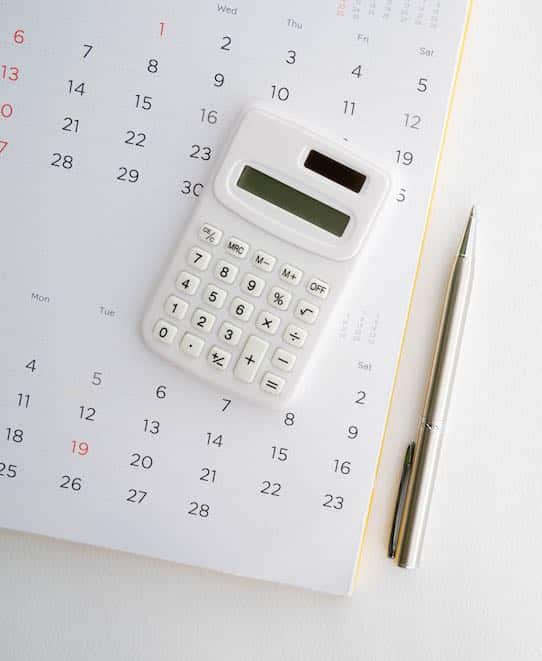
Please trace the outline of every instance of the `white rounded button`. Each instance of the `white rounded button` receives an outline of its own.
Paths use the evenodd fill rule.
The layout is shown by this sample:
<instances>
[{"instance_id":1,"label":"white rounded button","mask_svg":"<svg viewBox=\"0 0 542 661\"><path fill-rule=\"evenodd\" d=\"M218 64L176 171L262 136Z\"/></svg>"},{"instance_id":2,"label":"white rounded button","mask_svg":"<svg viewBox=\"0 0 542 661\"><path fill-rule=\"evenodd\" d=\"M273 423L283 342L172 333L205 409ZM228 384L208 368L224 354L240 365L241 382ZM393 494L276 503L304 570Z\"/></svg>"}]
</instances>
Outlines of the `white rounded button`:
<instances>
[{"instance_id":1,"label":"white rounded button","mask_svg":"<svg viewBox=\"0 0 542 661\"><path fill-rule=\"evenodd\" d=\"M176 283L178 289L186 294L190 295L194 295L198 288L200 283L200 279L196 276L185 271L184 271L179 274Z\"/></svg>"},{"instance_id":2,"label":"white rounded button","mask_svg":"<svg viewBox=\"0 0 542 661\"><path fill-rule=\"evenodd\" d=\"M223 349L217 346L212 346L207 356L207 360L208 364L218 370L223 371L227 368L231 358L231 354Z\"/></svg>"},{"instance_id":3,"label":"white rounded button","mask_svg":"<svg viewBox=\"0 0 542 661\"><path fill-rule=\"evenodd\" d=\"M249 273L246 273L243 278L240 286L242 290L252 296L256 297L260 296L265 286L265 281L262 279Z\"/></svg>"},{"instance_id":4,"label":"white rounded button","mask_svg":"<svg viewBox=\"0 0 542 661\"><path fill-rule=\"evenodd\" d=\"M209 244L213 245L217 245L220 243L222 236L222 231L215 227L209 224L205 224L201 226L199 233L199 238L203 241Z\"/></svg>"},{"instance_id":5,"label":"white rounded button","mask_svg":"<svg viewBox=\"0 0 542 661\"><path fill-rule=\"evenodd\" d=\"M216 265L215 270L215 274L216 278L228 284L230 284L234 282L238 272L238 268L230 263L223 260L219 260Z\"/></svg>"},{"instance_id":6,"label":"white rounded button","mask_svg":"<svg viewBox=\"0 0 542 661\"><path fill-rule=\"evenodd\" d=\"M159 340L167 344L171 344L173 341L178 331L177 327L163 320L159 320L155 325L153 331L154 336Z\"/></svg>"},{"instance_id":7,"label":"white rounded button","mask_svg":"<svg viewBox=\"0 0 542 661\"><path fill-rule=\"evenodd\" d=\"M230 308L231 313L236 319L247 322L250 318L255 307L250 303L236 296L232 301Z\"/></svg>"},{"instance_id":8,"label":"white rounded button","mask_svg":"<svg viewBox=\"0 0 542 661\"><path fill-rule=\"evenodd\" d=\"M253 265L263 271L267 272L271 272L274 267L276 262L276 258L263 251L259 250L254 253L252 260Z\"/></svg>"},{"instance_id":9,"label":"white rounded button","mask_svg":"<svg viewBox=\"0 0 542 661\"><path fill-rule=\"evenodd\" d=\"M208 285L205 290L202 298L205 303L219 309L223 307L225 300L227 296L227 292L220 288L213 285Z\"/></svg>"},{"instance_id":10,"label":"white rounded button","mask_svg":"<svg viewBox=\"0 0 542 661\"><path fill-rule=\"evenodd\" d=\"M230 237L226 243L225 247L225 251L231 255L237 258L241 259L246 257L248 253L249 248L248 244L235 237Z\"/></svg>"},{"instance_id":11,"label":"white rounded button","mask_svg":"<svg viewBox=\"0 0 542 661\"><path fill-rule=\"evenodd\" d=\"M167 314L179 320L183 319L189 306L187 302L177 297L178 296L171 295L167 299L164 305L164 309Z\"/></svg>"},{"instance_id":12,"label":"white rounded button","mask_svg":"<svg viewBox=\"0 0 542 661\"><path fill-rule=\"evenodd\" d=\"M207 269L209 265L211 258L211 254L204 250L195 246L190 249L188 257L188 264L193 267L199 270L203 271Z\"/></svg>"},{"instance_id":13,"label":"white rounded button","mask_svg":"<svg viewBox=\"0 0 542 661\"><path fill-rule=\"evenodd\" d=\"M325 282L316 278L311 278L307 284L307 291L313 295L322 299L328 298L329 290L329 285Z\"/></svg>"},{"instance_id":14,"label":"white rounded button","mask_svg":"<svg viewBox=\"0 0 542 661\"><path fill-rule=\"evenodd\" d=\"M198 307L194 312L192 318L192 325L197 329L203 332L208 333L211 331L216 319L214 315Z\"/></svg>"},{"instance_id":15,"label":"white rounded button","mask_svg":"<svg viewBox=\"0 0 542 661\"><path fill-rule=\"evenodd\" d=\"M180 349L185 353L195 358L199 356L204 346L204 340L192 334L187 332L183 337L180 344Z\"/></svg>"},{"instance_id":16,"label":"white rounded button","mask_svg":"<svg viewBox=\"0 0 542 661\"><path fill-rule=\"evenodd\" d=\"M278 309L286 310L289 306L292 297L290 293L283 289L279 287L273 287L270 291L267 298L269 304Z\"/></svg>"}]
</instances>

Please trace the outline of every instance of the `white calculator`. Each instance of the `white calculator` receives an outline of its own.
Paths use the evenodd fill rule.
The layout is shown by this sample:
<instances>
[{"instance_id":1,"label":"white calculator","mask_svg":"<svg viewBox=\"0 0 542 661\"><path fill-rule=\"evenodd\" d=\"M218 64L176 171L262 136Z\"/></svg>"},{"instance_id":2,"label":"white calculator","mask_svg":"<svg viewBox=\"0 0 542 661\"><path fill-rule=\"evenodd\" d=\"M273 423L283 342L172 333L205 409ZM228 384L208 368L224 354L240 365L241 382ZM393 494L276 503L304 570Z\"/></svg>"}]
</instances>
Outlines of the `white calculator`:
<instances>
[{"instance_id":1,"label":"white calculator","mask_svg":"<svg viewBox=\"0 0 542 661\"><path fill-rule=\"evenodd\" d=\"M347 148L342 140L332 139L298 121L253 104L242 113L229 142L153 296L143 322L143 335L149 347L173 364L209 382L219 390L279 409L294 396L307 372L309 363L317 361L320 340L341 293L345 290L363 244L389 190L391 181L385 172Z\"/></svg>"}]
</instances>

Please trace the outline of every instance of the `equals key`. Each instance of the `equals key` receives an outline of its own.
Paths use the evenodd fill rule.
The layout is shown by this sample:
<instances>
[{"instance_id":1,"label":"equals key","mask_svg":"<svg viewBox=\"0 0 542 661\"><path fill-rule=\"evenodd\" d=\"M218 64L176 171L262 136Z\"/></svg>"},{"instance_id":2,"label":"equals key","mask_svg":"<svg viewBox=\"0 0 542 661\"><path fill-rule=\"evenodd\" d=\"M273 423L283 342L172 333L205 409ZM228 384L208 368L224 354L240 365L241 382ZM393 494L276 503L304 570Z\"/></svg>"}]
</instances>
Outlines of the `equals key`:
<instances>
[{"instance_id":1,"label":"equals key","mask_svg":"<svg viewBox=\"0 0 542 661\"><path fill-rule=\"evenodd\" d=\"M268 371L264 376L261 382L261 389L265 391L274 394L279 394L282 390L285 384L285 380L278 376Z\"/></svg>"}]
</instances>

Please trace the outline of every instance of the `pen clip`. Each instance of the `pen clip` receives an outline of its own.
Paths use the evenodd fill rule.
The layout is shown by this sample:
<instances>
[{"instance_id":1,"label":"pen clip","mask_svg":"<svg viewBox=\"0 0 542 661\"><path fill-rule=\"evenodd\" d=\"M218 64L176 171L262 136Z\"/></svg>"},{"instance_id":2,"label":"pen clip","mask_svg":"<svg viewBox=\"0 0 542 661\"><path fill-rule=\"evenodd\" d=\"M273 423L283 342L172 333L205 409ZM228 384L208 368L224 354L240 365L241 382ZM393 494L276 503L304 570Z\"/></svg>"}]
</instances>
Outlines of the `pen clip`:
<instances>
[{"instance_id":1,"label":"pen clip","mask_svg":"<svg viewBox=\"0 0 542 661\"><path fill-rule=\"evenodd\" d=\"M407 490L411 472L415 443L411 442L407 447L404 458L401 476L399 484L390 534L388 546L388 558L394 558L396 554L400 525L405 503Z\"/></svg>"}]
</instances>

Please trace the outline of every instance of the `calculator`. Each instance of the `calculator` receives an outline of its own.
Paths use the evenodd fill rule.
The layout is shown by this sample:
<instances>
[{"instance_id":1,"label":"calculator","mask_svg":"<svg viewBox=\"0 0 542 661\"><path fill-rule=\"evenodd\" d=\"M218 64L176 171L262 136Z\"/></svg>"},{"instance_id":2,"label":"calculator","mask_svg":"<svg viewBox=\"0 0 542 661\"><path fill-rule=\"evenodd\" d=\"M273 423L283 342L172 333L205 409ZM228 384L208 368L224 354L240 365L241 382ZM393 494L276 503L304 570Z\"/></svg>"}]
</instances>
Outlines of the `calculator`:
<instances>
[{"instance_id":1,"label":"calculator","mask_svg":"<svg viewBox=\"0 0 542 661\"><path fill-rule=\"evenodd\" d=\"M390 179L387 173L346 146L343 141L306 126L296 118L279 114L265 106L252 104L241 113L235 129L151 300L143 321L143 335L147 345L166 360L215 386L219 390L274 408L284 407L307 382L308 366L317 362L319 351L325 351L324 332L340 297L347 288L365 240L390 190Z\"/></svg>"}]
</instances>

